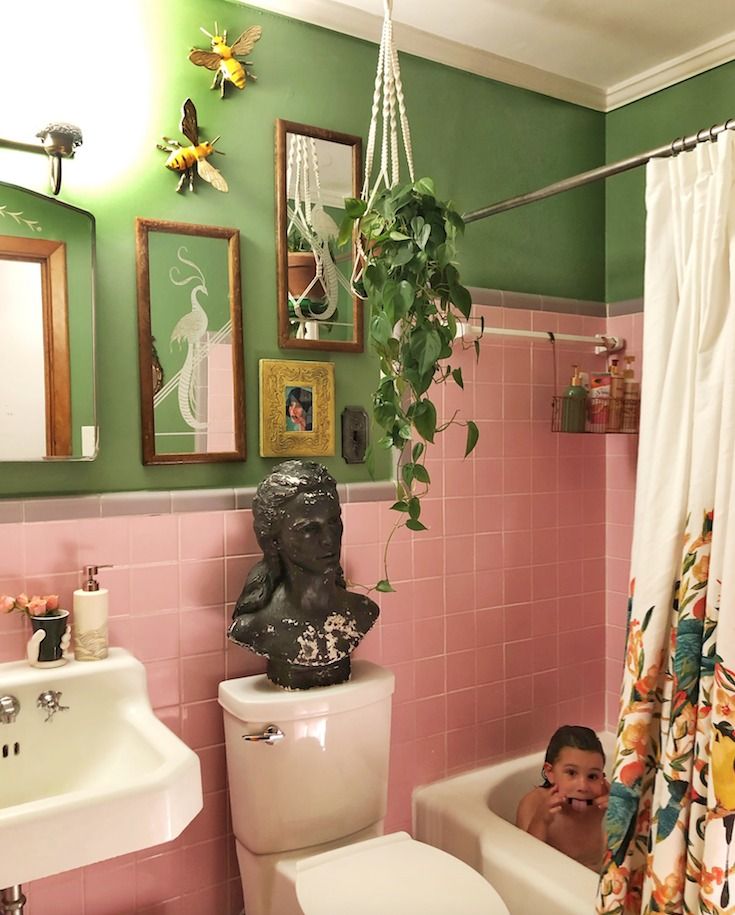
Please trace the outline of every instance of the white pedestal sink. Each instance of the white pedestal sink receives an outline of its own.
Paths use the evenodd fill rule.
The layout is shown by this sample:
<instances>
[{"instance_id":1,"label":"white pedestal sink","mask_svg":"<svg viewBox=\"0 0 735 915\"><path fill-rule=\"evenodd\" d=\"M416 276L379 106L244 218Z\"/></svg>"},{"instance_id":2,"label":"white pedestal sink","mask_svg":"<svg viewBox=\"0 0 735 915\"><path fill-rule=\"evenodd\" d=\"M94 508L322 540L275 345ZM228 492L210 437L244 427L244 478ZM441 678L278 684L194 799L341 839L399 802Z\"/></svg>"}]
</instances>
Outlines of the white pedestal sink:
<instances>
[{"instance_id":1,"label":"white pedestal sink","mask_svg":"<svg viewBox=\"0 0 735 915\"><path fill-rule=\"evenodd\" d=\"M199 757L155 717L149 702L144 666L124 649L113 648L106 660L90 662L71 661L64 667L44 670L30 667L24 662L0 663L0 696L11 695L20 701L20 709L13 723L0 723L0 888L9 887L162 843L177 837L203 807ZM61 691L60 704L69 707L46 722L47 713L36 705L39 695L46 690Z\"/></svg>"}]
</instances>

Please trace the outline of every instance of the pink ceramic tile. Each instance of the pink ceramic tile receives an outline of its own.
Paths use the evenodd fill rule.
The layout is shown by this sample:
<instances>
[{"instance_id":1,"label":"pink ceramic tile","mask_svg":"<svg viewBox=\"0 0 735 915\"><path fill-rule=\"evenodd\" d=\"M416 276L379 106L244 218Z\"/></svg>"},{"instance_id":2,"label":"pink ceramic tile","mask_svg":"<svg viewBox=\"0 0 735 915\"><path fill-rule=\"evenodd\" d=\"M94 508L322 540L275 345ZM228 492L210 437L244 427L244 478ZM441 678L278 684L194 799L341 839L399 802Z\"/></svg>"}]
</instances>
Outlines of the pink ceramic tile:
<instances>
[{"instance_id":1,"label":"pink ceramic tile","mask_svg":"<svg viewBox=\"0 0 735 915\"><path fill-rule=\"evenodd\" d=\"M534 601L532 605L532 634L535 636L542 636L551 635L558 632L559 620L559 609L558 602L556 598Z\"/></svg>"},{"instance_id":2,"label":"pink ceramic tile","mask_svg":"<svg viewBox=\"0 0 735 915\"><path fill-rule=\"evenodd\" d=\"M440 539L428 539L419 536L413 539L413 559L414 571L417 578L433 578L438 574L443 575L445 566L444 559L444 541Z\"/></svg>"},{"instance_id":3,"label":"pink ceramic tile","mask_svg":"<svg viewBox=\"0 0 735 915\"><path fill-rule=\"evenodd\" d=\"M448 537L444 540L445 562L446 573L450 575L460 573L471 573L475 567L474 548L475 544L473 535L465 536Z\"/></svg>"},{"instance_id":4,"label":"pink ceramic tile","mask_svg":"<svg viewBox=\"0 0 735 915\"><path fill-rule=\"evenodd\" d=\"M511 605L506 605L503 609L503 623L504 641L508 642L531 638L532 633L532 617L533 605L529 603L519 603Z\"/></svg>"},{"instance_id":5,"label":"pink ceramic tile","mask_svg":"<svg viewBox=\"0 0 735 915\"><path fill-rule=\"evenodd\" d=\"M204 795L203 802L203 808L193 821L184 831L181 837L182 844L186 846L213 839L226 835L230 827L228 811L228 796L226 791L219 791Z\"/></svg>"},{"instance_id":6,"label":"pink ceramic tile","mask_svg":"<svg viewBox=\"0 0 735 915\"><path fill-rule=\"evenodd\" d=\"M384 622L382 626L382 657L384 665L391 666L395 663L408 662L414 658L413 627L411 622L389 623Z\"/></svg>"},{"instance_id":7,"label":"pink ceramic tile","mask_svg":"<svg viewBox=\"0 0 735 915\"><path fill-rule=\"evenodd\" d=\"M500 421L488 421L479 419L477 422L479 433L479 441L473 455L476 459L487 459L503 457L504 440L505 430L505 423Z\"/></svg>"},{"instance_id":8,"label":"pink ceramic tile","mask_svg":"<svg viewBox=\"0 0 735 915\"><path fill-rule=\"evenodd\" d=\"M518 755L534 746L540 736L534 733L533 728L532 716L530 712L525 712L514 716L510 716L505 719L506 751L512 755Z\"/></svg>"},{"instance_id":9,"label":"pink ceramic tile","mask_svg":"<svg viewBox=\"0 0 735 915\"><path fill-rule=\"evenodd\" d=\"M25 539L25 575L30 576L61 572L71 572L81 568L78 558L77 550L76 527L78 522L63 521L61 522L33 523L24 525ZM95 554L95 559L83 560L93 562L98 560Z\"/></svg>"},{"instance_id":10,"label":"pink ceramic tile","mask_svg":"<svg viewBox=\"0 0 735 915\"><path fill-rule=\"evenodd\" d=\"M226 758L224 744L195 749L201 764L202 789L205 794L226 789L227 783Z\"/></svg>"},{"instance_id":11,"label":"pink ceramic tile","mask_svg":"<svg viewBox=\"0 0 735 915\"><path fill-rule=\"evenodd\" d=\"M499 607L503 602L503 577L496 572L484 572L478 571L475 576L476 582L476 602L478 608Z\"/></svg>"},{"instance_id":12,"label":"pink ceramic tile","mask_svg":"<svg viewBox=\"0 0 735 915\"><path fill-rule=\"evenodd\" d=\"M504 647L505 651L505 668L507 677L510 678L531 674L534 670L532 649L533 643L531 639L521 641L506 643Z\"/></svg>"},{"instance_id":13,"label":"pink ceramic tile","mask_svg":"<svg viewBox=\"0 0 735 915\"><path fill-rule=\"evenodd\" d=\"M148 686L151 703L154 708L176 705L180 702L179 679L179 659L147 662L146 667Z\"/></svg>"},{"instance_id":14,"label":"pink ceramic tile","mask_svg":"<svg viewBox=\"0 0 735 915\"><path fill-rule=\"evenodd\" d=\"M532 430L529 411L529 420L508 420L504 421L503 456L507 458L520 457L530 457L532 453Z\"/></svg>"},{"instance_id":15,"label":"pink ceramic tile","mask_svg":"<svg viewBox=\"0 0 735 915\"><path fill-rule=\"evenodd\" d=\"M144 515L122 520L127 524L125 530L130 539L129 556L129 561L135 564L146 564L156 562L169 562L178 559L178 529L177 518L173 515ZM115 522L119 519L109 519Z\"/></svg>"},{"instance_id":16,"label":"pink ceramic tile","mask_svg":"<svg viewBox=\"0 0 735 915\"><path fill-rule=\"evenodd\" d=\"M488 685L479 685L475 691L476 697L476 712L478 722L483 722L504 717L506 708L505 697L505 685L502 681Z\"/></svg>"},{"instance_id":17,"label":"pink ceramic tile","mask_svg":"<svg viewBox=\"0 0 735 915\"><path fill-rule=\"evenodd\" d=\"M32 913L39 915L50 912L54 915L77 915L84 910L83 869L76 869L33 882L30 896Z\"/></svg>"},{"instance_id":18,"label":"pink ceramic tile","mask_svg":"<svg viewBox=\"0 0 735 915\"><path fill-rule=\"evenodd\" d=\"M416 725L415 708L413 702L398 704L394 704L391 716L391 739L393 745L404 743L413 743L416 739Z\"/></svg>"},{"instance_id":19,"label":"pink ceramic tile","mask_svg":"<svg viewBox=\"0 0 735 915\"><path fill-rule=\"evenodd\" d=\"M132 619L133 644L135 656L144 662L178 657L180 648L179 639L179 614L174 611L164 613L139 616Z\"/></svg>"},{"instance_id":20,"label":"pink ceramic tile","mask_svg":"<svg viewBox=\"0 0 735 915\"><path fill-rule=\"evenodd\" d=\"M179 848L164 854L159 854L152 857L144 858L137 861L135 870L136 884L136 905L139 910L152 906L164 900L179 897L184 877L184 864L183 853Z\"/></svg>"},{"instance_id":21,"label":"pink ceramic tile","mask_svg":"<svg viewBox=\"0 0 735 915\"><path fill-rule=\"evenodd\" d=\"M380 538L379 515L381 508L379 503L370 502L343 505L344 543L348 545L372 544L378 543Z\"/></svg>"},{"instance_id":22,"label":"pink ceramic tile","mask_svg":"<svg viewBox=\"0 0 735 915\"><path fill-rule=\"evenodd\" d=\"M503 387L503 419L506 421L519 421L531 419L531 387L527 384L505 384Z\"/></svg>"},{"instance_id":23,"label":"pink ceramic tile","mask_svg":"<svg viewBox=\"0 0 735 915\"><path fill-rule=\"evenodd\" d=\"M446 695L441 695L415 701L417 740L435 735L442 734L446 731Z\"/></svg>"},{"instance_id":24,"label":"pink ceramic tile","mask_svg":"<svg viewBox=\"0 0 735 915\"><path fill-rule=\"evenodd\" d=\"M483 647L476 649L477 681L479 685L493 684L505 679L504 645L500 644Z\"/></svg>"},{"instance_id":25,"label":"pink ceramic tile","mask_svg":"<svg viewBox=\"0 0 735 915\"><path fill-rule=\"evenodd\" d=\"M531 492L531 457L519 457L512 459L505 459L503 462L503 491L507 494L527 494Z\"/></svg>"},{"instance_id":26,"label":"pink ceramic tile","mask_svg":"<svg viewBox=\"0 0 735 915\"><path fill-rule=\"evenodd\" d=\"M349 546L344 549L344 569L346 577L352 588L357 585L371 587L384 576L382 564L384 550L377 543L358 546Z\"/></svg>"},{"instance_id":27,"label":"pink ceramic tile","mask_svg":"<svg viewBox=\"0 0 735 915\"><path fill-rule=\"evenodd\" d=\"M182 886L187 891L195 891L201 888L220 884L227 880L228 876L227 854L228 844L226 837L220 837L184 849L184 872Z\"/></svg>"},{"instance_id":28,"label":"pink ceramic tile","mask_svg":"<svg viewBox=\"0 0 735 915\"><path fill-rule=\"evenodd\" d=\"M444 513L444 500L436 498L426 498L422 500L420 520L428 529L427 536L436 537L443 536L445 532ZM430 494L434 496L433 489Z\"/></svg>"},{"instance_id":29,"label":"pink ceramic tile","mask_svg":"<svg viewBox=\"0 0 735 915\"><path fill-rule=\"evenodd\" d=\"M415 745L415 761L412 774L414 784L425 784L436 780L446 775L446 738L444 732L424 738L418 738Z\"/></svg>"},{"instance_id":30,"label":"pink ceramic tile","mask_svg":"<svg viewBox=\"0 0 735 915\"><path fill-rule=\"evenodd\" d=\"M476 600L474 575L470 573L463 573L455 575L447 575L444 583L446 599L446 613L448 617L452 615L469 611L474 609Z\"/></svg>"},{"instance_id":31,"label":"pink ceramic tile","mask_svg":"<svg viewBox=\"0 0 735 915\"><path fill-rule=\"evenodd\" d=\"M505 719L490 721L486 721L478 728L477 739L477 752L478 760L487 760L498 757L505 753Z\"/></svg>"},{"instance_id":32,"label":"pink ceramic tile","mask_svg":"<svg viewBox=\"0 0 735 915\"><path fill-rule=\"evenodd\" d=\"M442 656L415 661L415 687L417 699L423 699L433 696L444 695L446 691L446 658Z\"/></svg>"},{"instance_id":33,"label":"pink ceramic tile","mask_svg":"<svg viewBox=\"0 0 735 915\"><path fill-rule=\"evenodd\" d=\"M180 559L185 560L220 559L224 556L225 546L224 518L228 517L221 512L198 512L179 515L179 525Z\"/></svg>"},{"instance_id":34,"label":"pink ceramic tile","mask_svg":"<svg viewBox=\"0 0 735 915\"><path fill-rule=\"evenodd\" d=\"M189 658L181 658L181 690L182 702L187 703L216 698L219 684L225 677L225 664L224 651L207 654L202 654Z\"/></svg>"},{"instance_id":35,"label":"pink ceramic tile","mask_svg":"<svg viewBox=\"0 0 735 915\"><path fill-rule=\"evenodd\" d=\"M474 764L476 757L476 731L474 727L468 727L457 730L450 730L447 735L447 771L460 771L469 768Z\"/></svg>"},{"instance_id":36,"label":"pink ceramic tile","mask_svg":"<svg viewBox=\"0 0 735 915\"><path fill-rule=\"evenodd\" d=\"M194 749L199 749L209 746L222 743L224 739L222 711L215 697L208 701L194 703L182 706L182 736L186 743Z\"/></svg>"},{"instance_id":37,"label":"pink ceramic tile","mask_svg":"<svg viewBox=\"0 0 735 915\"><path fill-rule=\"evenodd\" d=\"M446 497L472 497L474 493L474 481L473 460L471 456L469 459L447 460L444 465L444 491ZM464 442L461 449L464 455Z\"/></svg>"},{"instance_id":38,"label":"pink ceramic tile","mask_svg":"<svg viewBox=\"0 0 735 915\"><path fill-rule=\"evenodd\" d=\"M161 565L134 567L130 572L131 601L129 611L134 614L143 614L172 609L179 609L179 566L175 564L159 564Z\"/></svg>"},{"instance_id":39,"label":"pink ceramic tile","mask_svg":"<svg viewBox=\"0 0 735 915\"><path fill-rule=\"evenodd\" d=\"M119 859L114 859L84 868L84 910L97 915L118 915L122 912L135 912L135 864L125 858L121 864Z\"/></svg>"},{"instance_id":40,"label":"pink ceramic tile","mask_svg":"<svg viewBox=\"0 0 735 915\"><path fill-rule=\"evenodd\" d=\"M447 695L447 722L449 731L472 726L477 722L477 690L473 688L452 692Z\"/></svg>"},{"instance_id":41,"label":"pink ceramic tile","mask_svg":"<svg viewBox=\"0 0 735 915\"><path fill-rule=\"evenodd\" d=\"M225 558L225 601L234 603L239 596L244 586L247 576L254 565L261 560L262 556L253 556L229 557Z\"/></svg>"},{"instance_id":42,"label":"pink ceramic tile","mask_svg":"<svg viewBox=\"0 0 735 915\"><path fill-rule=\"evenodd\" d=\"M224 650L225 627L228 622L221 605L216 606L184 611L180 614L180 639L182 657L220 650Z\"/></svg>"},{"instance_id":43,"label":"pink ceramic tile","mask_svg":"<svg viewBox=\"0 0 735 915\"><path fill-rule=\"evenodd\" d=\"M476 390L474 420L476 421L485 420L501 420L503 417L503 386L498 383L477 383L475 386Z\"/></svg>"},{"instance_id":44,"label":"pink ceramic tile","mask_svg":"<svg viewBox=\"0 0 735 915\"><path fill-rule=\"evenodd\" d=\"M185 561L180 564L181 592L181 608L203 607L224 603L225 597L225 561L221 558L200 561Z\"/></svg>"},{"instance_id":45,"label":"pink ceramic tile","mask_svg":"<svg viewBox=\"0 0 735 915\"><path fill-rule=\"evenodd\" d=\"M531 675L506 680L504 685L505 693L505 715L506 717L528 711L533 707L533 679Z\"/></svg>"},{"instance_id":46,"label":"pink ceramic tile","mask_svg":"<svg viewBox=\"0 0 735 915\"><path fill-rule=\"evenodd\" d=\"M503 348L503 380L505 388L512 383L528 387L531 379L531 349L527 345L523 347Z\"/></svg>"},{"instance_id":47,"label":"pink ceramic tile","mask_svg":"<svg viewBox=\"0 0 735 915\"><path fill-rule=\"evenodd\" d=\"M521 566L529 566L532 561L532 539L528 531L506 531L503 535L503 564L505 568L511 568Z\"/></svg>"},{"instance_id":48,"label":"pink ceramic tile","mask_svg":"<svg viewBox=\"0 0 735 915\"><path fill-rule=\"evenodd\" d=\"M389 576L395 590L394 592L382 593L378 595L374 592L371 597L378 600L381 611L381 619L385 622L399 623L413 620L414 614L414 590L411 581L400 581L395 577L402 574L400 568L394 561L395 556L389 556Z\"/></svg>"},{"instance_id":49,"label":"pink ceramic tile","mask_svg":"<svg viewBox=\"0 0 735 915\"><path fill-rule=\"evenodd\" d=\"M479 572L498 571L503 568L503 539L501 533L478 533L475 538L475 569Z\"/></svg>"},{"instance_id":50,"label":"pink ceramic tile","mask_svg":"<svg viewBox=\"0 0 735 915\"><path fill-rule=\"evenodd\" d=\"M538 671L545 671L557 667L558 663L558 640L556 635L538 636L533 641L533 661L534 669Z\"/></svg>"},{"instance_id":51,"label":"pink ceramic tile","mask_svg":"<svg viewBox=\"0 0 735 915\"><path fill-rule=\"evenodd\" d=\"M411 586L414 602L414 615L416 619L440 616L444 611L444 599L443 580L439 578L424 578L413 581Z\"/></svg>"},{"instance_id":52,"label":"pink ceramic tile","mask_svg":"<svg viewBox=\"0 0 735 915\"><path fill-rule=\"evenodd\" d=\"M547 705L552 705L558 702L558 694L559 670L549 670L538 673L532 674L533 686L533 705L537 707Z\"/></svg>"},{"instance_id":53,"label":"pink ceramic tile","mask_svg":"<svg viewBox=\"0 0 735 915\"><path fill-rule=\"evenodd\" d=\"M532 501L534 502L539 498L538 496L532 497L527 494L508 494L503 497L503 529L507 531L530 530L531 526L531 513Z\"/></svg>"},{"instance_id":54,"label":"pink ceramic tile","mask_svg":"<svg viewBox=\"0 0 735 915\"><path fill-rule=\"evenodd\" d=\"M539 565L532 567L532 596L534 600L542 600L554 597L558 595L558 568L556 564L550 564L546 565Z\"/></svg>"},{"instance_id":55,"label":"pink ceramic tile","mask_svg":"<svg viewBox=\"0 0 735 915\"><path fill-rule=\"evenodd\" d=\"M224 522L225 552L226 556L257 554L260 550L253 530L252 517L252 510L231 511L224 514Z\"/></svg>"},{"instance_id":56,"label":"pink ceramic tile","mask_svg":"<svg viewBox=\"0 0 735 915\"><path fill-rule=\"evenodd\" d=\"M532 328L532 318L534 311L523 308L509 308L505 307L502 312L503 327L516 329L529 330ZM528 341L524 338L520 338L504 337L503 342L504 348L508 348L516 346L528 348Z\"/></svg>"},{"instance_id":57,"label":"pink ceramic tile","mask_svg":"<svg viewBox=\"0 0 735 915\"><path fill-rule=\"evenodd\" d=\"M477 681L476 669L477 665L477 658L474 651L460 651L447 655L447 690L452 691L474 687Z\"/></svg>"},{"instance_id":58,"label":"pink ceramic tile","mask_svg":"<svg viewBox=\"0 0 735 915\"><path fill-rule=\"evenodd\" d=\"M474 647L477 640L475 612L470 612L448 615L446 621L446 638L447 652L452 652L466 650Z\"/></svg>"},{"instance_id":59,"label":"pink ceramic tile","mask_svg":"<svg viewBox=\"0 0 735 915\"><path fill-rule=\"evenodd\" d=\"M9 523L0 525L0 579L6 578L10 579L16 576L22 576L24 569L24 559L25 525Z\"/></svg>"},{"instance_id":60,"label":"pink ceramic tile","mask_svg":"<svg viewBox=\"0 0 735 915\"><path fill-rule=\"evenodd\" d=\"M477 533L494 533L502 531L503 525L503 495L480 497L475 499L476 510L475 519L475 524Z\"/></svg>"},{"instance_id":61,"label":"pink ceramic tile","mask_svg":"<svg viewBox=\"0 0 735 915\"><path fill-rule=\"evenodd\" d=\"M477 459L474 464L475 481L473 498L477 503L478 497L500 495L503 491L503 474L504 462L501 458Z\"/></svg>"},{"instance_id":62,"label":"pink ceramic tile","mask_svg":"<svg viewBox=\"0 0 735 915\"><path fill-rule=\"evenodd\" d=\"M475 528L475 501L470 498L455 498L453 499L445 499L443 503L444 513L444 533L449 536L473 533Z\"/></svg>"},{"instance_id":63,"label":"pink ceramic tile","mask_svg":"<svg viewBox=\"0 0 735 915\"><path fill-rule=\"evenodd\" d=\"M414 649L416 659L427 658L444 653L445 647L445 621L439 617L425 619L414 621Z\"/></svg>"},{"instance_id":64,"label":"pink ceramic tile","mask_svg":"<svg viewBox=\"0 0 735 915\"><path fill-rule=\"evenodd\" d=\"M514 604L525 603L531 600L532 596L537 596L533 593L532 584L531 571L535 573L538 567L532 569L531 567L518 567L505 570L503 574L504 598L506 604Z\"/></svg>"}]
</instances>

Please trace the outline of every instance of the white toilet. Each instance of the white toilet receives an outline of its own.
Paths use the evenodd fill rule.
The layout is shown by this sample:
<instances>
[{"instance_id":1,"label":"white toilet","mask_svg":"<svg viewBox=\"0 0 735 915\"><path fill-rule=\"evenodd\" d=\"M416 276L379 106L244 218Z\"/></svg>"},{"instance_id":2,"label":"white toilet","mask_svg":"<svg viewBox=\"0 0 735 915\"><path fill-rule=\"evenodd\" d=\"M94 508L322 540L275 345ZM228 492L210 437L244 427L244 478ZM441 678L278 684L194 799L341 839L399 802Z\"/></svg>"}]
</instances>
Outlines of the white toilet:
<instances>
[{"instance_id":1,"label":"white toilet","mask_svg":"<svg viewBox=\"0 0 735 915\"><path fill-rule=\"evenodd\" d=\"M498 893L474 870L449 854L414 840L406 833L382 835L387 793L391 707L395 675L371 662L354 660L350 682L302 691L285 691L260 675L225 681L219 685L219 701L223 708L232 818L247 915L509 915Z\"/></svg>"}]
</instances>

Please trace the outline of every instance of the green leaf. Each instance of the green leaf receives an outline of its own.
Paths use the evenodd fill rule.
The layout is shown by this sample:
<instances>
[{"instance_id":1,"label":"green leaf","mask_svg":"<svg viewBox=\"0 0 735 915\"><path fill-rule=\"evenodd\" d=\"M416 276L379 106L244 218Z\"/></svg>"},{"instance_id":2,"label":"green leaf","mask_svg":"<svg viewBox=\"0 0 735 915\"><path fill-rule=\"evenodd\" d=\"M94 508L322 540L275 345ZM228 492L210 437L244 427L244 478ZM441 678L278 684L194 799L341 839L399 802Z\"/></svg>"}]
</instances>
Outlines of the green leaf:
<instances>
[{"instance_id":1,"label":"green leaf","mask_svg":"<svg viewBox=\"0 0 735 915\"><path fill-rule=\"evenodd\" d=\"M384 345L391 336L392 332L392 325L388 318L384 313L380 313L371 318L370 325L370 336L376 342Z\"/></svg>"},{"instance_id":2,"label":"green leaf","mask_svg":"<svg viewBox=\"0 0 735 915\"><path fill-rule=\"evenodd\" d=\"M403 266L409 263L413 258L415 253L413 243L407 243L401 246L394 254L392 258L392 265L395 267Z\"/></svg>"},{"instance_id":3,"label":"green leaf","mask_svg":"<svg viewBox=\"0 0 735 915\"><path fill-rule=\"evenodd\" d=\"M408 512L408 504L406 500L399 500L393 504L389 509L402 512Z\"/></svg>"},{"instance_id":4,"label":"green leaf","mask_svg":"<svg viewBox=\"0 0 735 915\"><path fill-rule=\"evenodd\" d=\"M411 237L403 233L396 230L390 232L389 236L391 240L402 242L403 241L411 241Z\"/></svg>"},{"instance_id":5,"label":"green leaf","mask_svg":"<svg viewBox=\"0 0 735 915\"><path fill-rule=\"evenodd\" d=\"M469 455L476 445L479 439L479 431L476 425L473 421L467 421L467 437L466 442L465 457Z\"/></svg>"},{"instance_id":6,"label":"green leaf","mask_svg":"<svg viewBox=\"0 0 735 915\"><path fill-rule=\"evenodd\" d=\"M432 329L425 334L422 348L419 359L419 369L422 373L431 369L439 357L442 349L442 342L440 337L436 330Z\"/></svg>"},{"instance_id":7,"label":"green leaf","mask_svg":"<svg viewBox=\"0 0 735 915\"><path fill-rule=\"evenodd\" d=\"M395 590L387 579L384 579L379 581L376 585L376 589L378 592L385 593L394 592Z\"/></svg>"},{"instance_id":8,"label":"green leaf","mask_svg":"<svg viewBox=\"0 0 735 915\"><path fill-rule=\"evenodd\" d=\"M424 399L419 402L413 416L413 422L415 427L423 439L429 442L433 443L436 430L437 421L436 410L432 402L428 399Z\"/></svg>"},{"instance_id":9,"label":"green leaf","mask_svg":"<svg viewBox=\"0 0 735 915\"><path fill-rule=\"evenodd\" d=\"M425 447L423 443L420 442L415 444L412 450L412 459L415 463L419 459L424 451Z\"/></svg>"},{"instance_id":10,"label":"green leaf","mask_svg":"<svg viewBox=\"0 0 735 915\"><path fill-rule=\"evenodd\" d=\"M422 230L420 236L416 240L416 242L421 249L425 249L431 233L431 225L425 224Z\"/></svg>"},{"instance_id":11,"label":"green leaf","mask_svg":"<svg viewBox=\"0 0 735 915\"><path fill-rule=\"evenodd\" d=\"M420 464L415 464L413 473L414 479L420 482L427 484L431 483L429 473L425 466Z\"/></svg>"},{"instance_id":12,"label":"green leaf","mask_svg":"<svg viewBox=\"0 0 735 915\"><path fill-rule=\"evenodd\" d=\"M462 374L461 368L457 368L452 370L451 374L455 382L460 388L464 389L463 379Z\"/></svg>"},{"instance_id":13,"label":"green leaf","mask_svg":"<svg viewBox=\"0 0 735 915\"><path fill-rule=\"evenodd\" d=\"M425 177L418 180L415 184L415 188L419 193L436 198L436 193L434 183L432 179L427 177Z\"/></svg>"},{"instance_id":14,"label":"green leaf","mask_svg":"<svg viewBox=\"0 0 735 915\"><path fill-rule=\"evenodd\" d=\"M452 301L465 318L469 318L472 304L472 298L470 293L465 287L458 283L450 283L450 291Z\"/></svg>"},{"instance_id":15,"label":"green leaf","mask_svg":"<svg viewBox=\"0 0 735 915\"><path fill-rule=\"evenodd\" d=\"M395 314L396 320L400 319L410 310L414 303L415 299L414 288L412 284L406 280L402 280L398 285L398 297L394 304Z\"/></svg>"},{"instance_id":16,"label":"green leaf","mask_svg":"<svg viewBox=\"0 0 735 915\"><path fill-rule=\"evenodd\" d=\"M362 217L365 213L367 209L367 205L365 201L355 198L347 197L344 201L344 207L346 216L353 220Z\"/></svg>"},{"instance_id":17,"label":"green leaf","mask_svg":"<svg viewBox=\"0 0 735 915\"><path fill-rule=\"evenodd\" d=\"M412 520L416 520L420 517L421 507L420 502L418 498L413 495L408 501L408 511L409 515Z\"/></svg>"},{"instance_id":18,"label":"green leaf","mask_svg":"<svg viewBox=\"0 0 735 915\"><path fill-rule=\"evenodd\" d=\"M354 225L353 221L349 216L345 216L342 221L340 227L337 242L338 247L344 247L352 238L353 229Z\"/></svg>"},{"instance_id":19,"label":"green leaf","mask_svg":"<svg viewBox=\"0 0 735 915\"><path fill-rule=\"evenodd\" d=\"M413 531L423 531L428 529L423 523L417 520L413 519L409 519L406 523L407 528Z\"/></svg>"},{"instance_id":20,"label":"green leaf","mask_svg":"<svg viewBox=\"0 0 735 915\"><path fill-rule=\"evenodd\" d=\"M479 361L480 353L480 343L479 339L475 339L473 342L474 348L475 349L476 361Z\"/></svg>"},{"instance_id":21,"label":"green leaf","mask_svg":"<svg viewBox=\"0 0 735 915\"><path fill-rule=\"evenodd\" d=\"M402 477L406 487L410 488L413 482L414 476L415 467L414 463L405 463L402 468Z\"/></svg>"}]
</instances>

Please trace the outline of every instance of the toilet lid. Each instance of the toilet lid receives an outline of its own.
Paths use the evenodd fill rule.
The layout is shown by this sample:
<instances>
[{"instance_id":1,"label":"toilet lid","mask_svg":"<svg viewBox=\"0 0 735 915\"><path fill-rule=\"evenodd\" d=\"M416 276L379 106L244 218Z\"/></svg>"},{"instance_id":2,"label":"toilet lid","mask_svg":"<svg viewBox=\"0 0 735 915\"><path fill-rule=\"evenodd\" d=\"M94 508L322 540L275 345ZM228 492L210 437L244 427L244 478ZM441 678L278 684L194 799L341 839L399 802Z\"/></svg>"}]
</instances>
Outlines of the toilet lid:
<instances>
[{"instance_id":1,"label":"toilet lid","mask_svg":"<svg viewBox=\"0 0 735 915\"><path fill-rule=\"evenodd\" d=\"M298 865L296 879L297 898L305 915L404 915L509 915L507 907L492 886L478 873L463 862L447 853L413 839L407 833L402 832L346 846L301 860Z\"/></svg>"}]
</instances>

